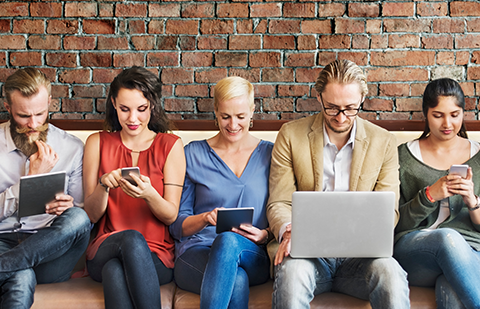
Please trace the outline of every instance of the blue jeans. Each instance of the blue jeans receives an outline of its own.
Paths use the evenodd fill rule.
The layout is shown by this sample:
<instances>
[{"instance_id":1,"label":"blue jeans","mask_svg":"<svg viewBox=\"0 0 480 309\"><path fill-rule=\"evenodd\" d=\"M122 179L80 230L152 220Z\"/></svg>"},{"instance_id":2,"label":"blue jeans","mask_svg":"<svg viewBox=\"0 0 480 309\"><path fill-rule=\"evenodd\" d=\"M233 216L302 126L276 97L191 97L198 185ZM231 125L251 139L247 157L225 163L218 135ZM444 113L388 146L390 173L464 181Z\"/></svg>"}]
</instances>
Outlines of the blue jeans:
<instances>
[{"instance_id":1,"label":"blue jeans","mask_svg":"<svg viewBox=\"0 0 480 309\"><path fill-rule=\"evenodd\" d=\"M41 229L36 233L0 233L0 281L2 290L1 301L1 308L30 308L33 303L33 296L36 283L50 283L66 281L70 278L71 272L88 245L90 230L90 220L82 208L72 207L56 218L50 227Z\"/></svg>"},{"instance_id":2,"label":"blue jeans","mask_svg":"<svg viewBox=\"0 0 480 309\"><path fill-rule=\"evenodd\" d=\"M157 256L155 253L151 252L145 239L140 232L133 230L126 230L111 235L100 245L96 254L92 260L87 260L87 265L88 271L92 279L102 283L104 291L105 304L105 308L149 308L161 308L160 285L168 283L172 280L173 270L166 267Z\"/></svg>"},{"instance_id":3,"label":"blue jeans","mask_svg":"<svg viewBox=\"0 0 480 309\"><path fill-rule=\"evenodd\" d=\"M328 258L315 258L309 259L293 258L288 256L275 269L275 278L272 302L272 308L287 308L291 309L308 308L315 295L331 291L347 294L358 298L370 301L372 308L410 308L408 284L405 273L397 262L392 258L363 259L355 258L342 259Z\"/></svg>"},{"instance_id":4,"label":"blue jeans","mask_svg":"<svg viewBox=\"0 0 480 309\"><path fill-rule=\"evenodd\" d=\"M177 285L181 288L195 293L200 294L201 303L200 308L248 308L249 292L249 286L261 284L267 281L269 276L269 260L265 247L257 245L241 235L231 232L225 232L218 235L214 241L211 248L204 246L195 246L188 249L177 259L175 269L175 277Z\"/></svg>"},{"instance_id":5,"label":"blue jeans","mask_svg":"<svg viewBox=\"0 0 480 309\"><path fill-rule=\"evenodd\" d=\"M471 248L465 240L457 231L447 228L442 228L432 231L417 231L409 233L400 238L395 245L394 256L408 273L408 281L415 286L436 286L437 307L442 308L462 308L462 303L467 308L480 308L480 253Z\"/></svg>"}]
</instances>

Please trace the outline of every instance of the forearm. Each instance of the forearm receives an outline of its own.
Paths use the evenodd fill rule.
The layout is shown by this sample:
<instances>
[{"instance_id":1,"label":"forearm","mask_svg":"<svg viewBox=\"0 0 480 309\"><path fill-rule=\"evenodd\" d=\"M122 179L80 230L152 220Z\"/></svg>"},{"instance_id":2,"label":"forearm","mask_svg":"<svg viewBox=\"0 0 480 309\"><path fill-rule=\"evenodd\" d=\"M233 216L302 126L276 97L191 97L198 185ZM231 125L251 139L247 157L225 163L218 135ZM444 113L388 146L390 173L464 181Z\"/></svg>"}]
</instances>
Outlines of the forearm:
<instances>
[{"instance_id":1,"label":"forearm","mask_svg":"<svg viewBox=\"0 0 480 309\"><path fill-rule=\"evenodd\" d=\"M98 184L92 194L87 197L84 202L84 209L89 217L91 222L96 223L104 214L106 210L108 202L108 192L105 187Z\"/></svg>"},{"instance_id":2,"label":"forearm","mask_svg":"<svg viewBox=\"0 0 480 309\"><path fill-rule=\"evenodd\" d=\"M187 237L195 234L202 230L208 225L208 221L205 218L204 213L202 213L202 214L190 216L186 218L183 222L182 227L182 237Z\"/></svg>"},{"instance_id":3,"label":"forearm","mask_svg":"<svg viewBox=\"0 0 480 309\"><path fill-rule=\"evenodd\" d=\"M176 220L178 213L178 207L174 203L169 201L165 199L152 187L152 192L144 199L152 212L155 216L155 217L166 225L170 225Z\"/></svg>"}]
</instances>

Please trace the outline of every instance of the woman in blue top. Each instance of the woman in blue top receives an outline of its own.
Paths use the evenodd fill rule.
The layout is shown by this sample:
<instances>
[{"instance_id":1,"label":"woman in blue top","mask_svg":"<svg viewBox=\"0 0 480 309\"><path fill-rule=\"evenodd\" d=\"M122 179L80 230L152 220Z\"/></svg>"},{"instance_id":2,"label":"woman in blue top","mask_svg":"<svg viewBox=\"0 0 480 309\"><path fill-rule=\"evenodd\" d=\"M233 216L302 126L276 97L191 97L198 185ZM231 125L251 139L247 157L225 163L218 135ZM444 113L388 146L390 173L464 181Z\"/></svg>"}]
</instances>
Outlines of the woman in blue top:
<instances>
[{"instance_id":1,"label":"woman in blue top","mask_svg":"<svg viewBox=\"0 0 480 309\"><path fill-rule=\"evenodd\" d=\"M200 294L201 308L248 308L249 286L267 282L269 275L269 261L265 246L272 237L268 229L265 206L268 198L268 182L271 154L273 144L256 138L249 133L249 128L253 125L252 118L255 106L253 87L248 81L239 77L227 77L218 82L214 90L214 109L219 133L210 139L192 142L185 147L187 169L178 218L170 227L170 231L176 242L176 260L174 272L177 285L185 290ZM243 207L254 207L253 225L242 224L239 229L234 229L230 232L216 234L216 220L218 208L239 208Z\"/></svg>"}]
</instances>

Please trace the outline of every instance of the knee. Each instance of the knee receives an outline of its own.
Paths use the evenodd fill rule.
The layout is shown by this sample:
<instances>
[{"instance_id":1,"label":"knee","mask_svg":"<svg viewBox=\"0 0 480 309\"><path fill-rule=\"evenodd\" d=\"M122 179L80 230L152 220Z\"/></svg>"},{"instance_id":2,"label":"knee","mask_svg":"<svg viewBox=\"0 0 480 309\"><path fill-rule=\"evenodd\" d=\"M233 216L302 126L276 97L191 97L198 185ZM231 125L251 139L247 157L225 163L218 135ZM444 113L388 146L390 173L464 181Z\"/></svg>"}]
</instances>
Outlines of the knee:
<instances>
[{"instance_id":1,"label":"knee","mask_svg":"<svg viewBox=\"0 0 480 309\"><path fill-rule=\"evenodd\" d=\"M315 275L318 271L315 267L314 262L310 259L301 259L286 257L283 262L275 267L275 290L289 291L293 292L295 291L294 287L298 287L302 286L307 287L314 287L315 279Z\"/></svg>"},{"instance_id":2,"label":"knee","mask_svg":"<svg viewBox=\"0 0 480 309\"><path fill-rule=\"evenodd\" d=\"M399 284L406 286L408 285L407 274L395 259L391 258L380 258L372 260L367 271L367 276L373 277L377 280L371 280L371 282L376 282L382 285L386 285Z\"/></svg>"},{"instance_id":3,"label":"knee","mask_svg":"<svg viewBox=\"0 0 480 309\"><path fill-rule=\"evenodd\" d=\"M468 256L468 251L471 251L470 247L461 234L455 230L448 228L442 228L431 232L431 237L428 241L433 244L434 244L437 249L438 254L445 257L451 257L455 259L460 259L464 257Z\"/></svg>"},{"instance_id":4,"label":"knee","mask_svg":"<svg viewBox=\"0 0 480 309\"><path fill-rule=\"evenodd\" d=\"M218 235L215 239L211 247L210 256L209 260L215 260L219 259L225 262L234 262L238 260L238 256L242 249L241 238L242 236L233 232L225 232Z\"/></svg>"},{"instance_id":5,"label":"knee","mask_svg":"<svg viewBox=\"0 0 480 309\"><path fill-rule=\"evenodd\" d=\"M216 237L212 245L212 250L217 247L222 248L232 248L237 247L240 245L240 241L239 237L244 237L234 232L223 232Z\"/></svg>"},{"instance_id":6,"label":"knee","mask_svg":"<svg viewBox=\"0 0 480 309\"><path fill-rule=\"evenodd\" d=\"M3 304L7 307L29 308L33 303L33 297L35 289L36 284L36 280L35 273L32 269L25 269L16 272L8 279L4 283L2 287L2 294Z\"/></svg>"},{"instance_id":7,"label":"knee","mask_svg":"<svg viewBox=\"0 0 480 309\"><path fill-rule=\"evenodd\" d=\"M62 218L64 223L62 225L63 228L69 228L71 231L76 232L85 233L89 233L90 229L90 221L85 211L79 207L71 207L63 212L58 218Z\"/></svg>"},{"instance_id":8,"label":"knee","mask_svg":"<svg viewBox=\"0 0 480 309\"><path fill-rule=\"evenodd\" d=\"M119 245L122 250L122 252L126 253L130 253L138 255L148 255L150 258L150 250L146 241L143 235L139 232L135 230L127 230L120 232L115 235L117 237L117 241L119 241Z\"/></svg>"},{"instance_id":9,"label":"knee","mask_svg":"<svg viewBox=\"0 0 480 309\"><path fill-rule=\"evenodd\" d=\"M124 277L124 273L123 268L121 262L116 258L114 258L105 263L102 269L102 280L103 282L107 281L108 283L109 279L112 279L117 278L122 278Z\"/></svg>"}]
</instances>

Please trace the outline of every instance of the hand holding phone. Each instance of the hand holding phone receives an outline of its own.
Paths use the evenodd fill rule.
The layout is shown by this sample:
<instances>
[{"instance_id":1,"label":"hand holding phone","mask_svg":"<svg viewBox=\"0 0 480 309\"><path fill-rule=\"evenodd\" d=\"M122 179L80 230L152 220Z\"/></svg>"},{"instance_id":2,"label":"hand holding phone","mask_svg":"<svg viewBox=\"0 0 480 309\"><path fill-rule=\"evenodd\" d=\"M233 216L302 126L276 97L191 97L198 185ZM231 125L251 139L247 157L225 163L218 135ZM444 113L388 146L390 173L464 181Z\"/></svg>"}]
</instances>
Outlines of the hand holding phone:
<instances>
[{"instance_id":1,"label":"hand holding phone","mask_svg":"<svg viewBox=\"0 0 480 309\"><path fill-rule=\"evenodd\" d=\"M122 178L123 178L131 183L132 185L137 186L137 184L135 180L130 176L130 173L132 173L139 177L140 177L140 174L139 167L129 167L127 168L122 168L121 170Z\"/></svg>"},{"instance_id":2,"label":"hand holding phone","mask_svg":"<svg viewBox=\"0 0 480 309\"><path fill-rule=\"evenodd\" d=\"M449 175L459 175L463 178L465 178L467 177L468 165L452 165L450 169L449 170Z\"/></svg>"}]
</instances>

